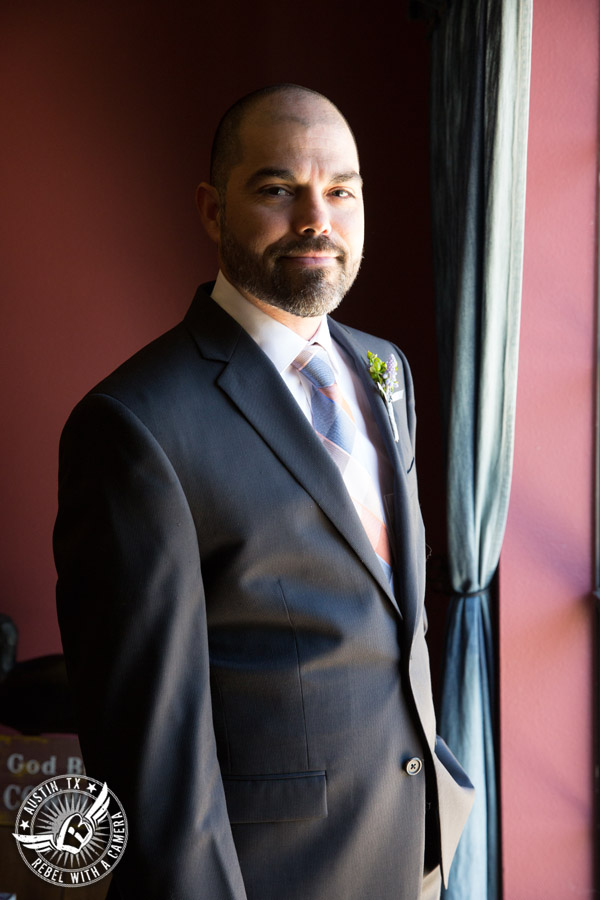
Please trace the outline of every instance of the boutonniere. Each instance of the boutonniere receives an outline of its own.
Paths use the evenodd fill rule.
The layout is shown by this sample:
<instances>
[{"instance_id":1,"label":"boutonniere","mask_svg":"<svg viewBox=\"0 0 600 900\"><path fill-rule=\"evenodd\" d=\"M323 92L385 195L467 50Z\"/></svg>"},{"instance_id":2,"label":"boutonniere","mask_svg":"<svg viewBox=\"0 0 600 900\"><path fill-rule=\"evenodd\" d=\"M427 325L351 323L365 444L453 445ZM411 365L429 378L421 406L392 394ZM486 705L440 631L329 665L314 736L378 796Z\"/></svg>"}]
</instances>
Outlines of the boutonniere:
<instances>
[{"instance_id":1,"label":"boutonniere","mask_svg":"<svg viewBox=\"0 0 600 900\"><path fill-rule=\"evenodd\" d=\"M398 392L398 381L397 376L398 364L395 357L392 353L385 362L374 353L368 350L368 361L369 373L384 401L395 441L398 442L399 436L391 403L402 396L402 392Z\"/></svg>"}]
</instances>

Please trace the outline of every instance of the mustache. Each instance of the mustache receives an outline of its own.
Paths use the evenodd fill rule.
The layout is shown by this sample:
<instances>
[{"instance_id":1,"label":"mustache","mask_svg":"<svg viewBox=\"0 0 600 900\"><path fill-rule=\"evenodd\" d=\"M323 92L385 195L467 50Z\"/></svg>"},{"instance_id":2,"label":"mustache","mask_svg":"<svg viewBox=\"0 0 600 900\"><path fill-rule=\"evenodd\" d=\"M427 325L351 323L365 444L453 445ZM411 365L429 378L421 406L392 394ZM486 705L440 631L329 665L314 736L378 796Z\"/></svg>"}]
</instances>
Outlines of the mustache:
<instances>
[{"instance_id":1,"label":"mustache","mask_svg":"<svg viewBox=\"0 0 600 900\"><path fill-rule=\"evenodd\" d=\"M298 240L290 241L278 241L269 248L268 255L275 258L287 256L291 254L300 255L310 255L311 252L330 253L338 257L343 261L346 257L345 251L326 236L322 235L317 237L309 237Z\"/></svg>"}]
</instances>

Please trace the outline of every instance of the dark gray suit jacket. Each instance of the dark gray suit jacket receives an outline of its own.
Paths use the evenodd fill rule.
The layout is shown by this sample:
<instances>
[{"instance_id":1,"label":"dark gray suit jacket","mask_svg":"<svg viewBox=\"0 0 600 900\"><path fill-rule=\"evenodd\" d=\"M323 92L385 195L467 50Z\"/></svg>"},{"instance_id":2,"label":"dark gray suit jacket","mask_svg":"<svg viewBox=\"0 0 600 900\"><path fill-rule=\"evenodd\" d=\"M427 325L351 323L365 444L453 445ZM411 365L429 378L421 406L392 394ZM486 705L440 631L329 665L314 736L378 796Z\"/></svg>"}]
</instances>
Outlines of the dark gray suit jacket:
<instances>
[{"instance_id":1,"label":"dark gray suit jacket","mask_svg":"<svg viewBox=\"0 0 600 900\"><path fill-rule=\"evenodd\" d=\"M426 802L440 841L445 874L473 799L468 779L442 743L436 741L423 610L425 549L414 462L414 410L412 385L405 359L391 344L330 322L332 335L350 354L363 378L394 469L393 542L396 582L393 596L337 469L271 363L251 338L200 289L184 321L132 358L87 395L70 416L61 441L59 511L55 532L59 617L68 668L79 711L80 737L88 774L107 783L124 805L130 824L129 846L115 873L110 897L210 900L417 900L422 874ZM384 357L396 352L403 398L394 404L400 440L394 442L384 404L367 373L367 350ZM410 775L406 765L413 757L423 761L422 771Z\"/></svg>"}]
</instances>

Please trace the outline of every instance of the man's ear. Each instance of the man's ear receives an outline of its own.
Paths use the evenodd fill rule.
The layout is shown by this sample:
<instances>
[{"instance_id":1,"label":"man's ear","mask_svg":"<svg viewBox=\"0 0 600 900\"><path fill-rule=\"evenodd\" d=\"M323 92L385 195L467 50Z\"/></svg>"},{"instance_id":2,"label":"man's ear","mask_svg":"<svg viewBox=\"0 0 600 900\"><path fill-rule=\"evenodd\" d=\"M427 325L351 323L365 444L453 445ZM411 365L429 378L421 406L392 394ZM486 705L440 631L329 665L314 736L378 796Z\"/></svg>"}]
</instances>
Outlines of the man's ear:
<instances>
[{"instance_id":1,"label":"man's ear","mask_svg":"<svg viewBox=\"0 0 600 900\"><path fill-rule=\"evenodd\" d=\"M217 243L219 242L220 232L220 223L219 219L220 209L220 202L217 190L215 187L203 181L198 187L196 193L196 202L203 225L210 239Z\"/></svg>"}]
</instances>

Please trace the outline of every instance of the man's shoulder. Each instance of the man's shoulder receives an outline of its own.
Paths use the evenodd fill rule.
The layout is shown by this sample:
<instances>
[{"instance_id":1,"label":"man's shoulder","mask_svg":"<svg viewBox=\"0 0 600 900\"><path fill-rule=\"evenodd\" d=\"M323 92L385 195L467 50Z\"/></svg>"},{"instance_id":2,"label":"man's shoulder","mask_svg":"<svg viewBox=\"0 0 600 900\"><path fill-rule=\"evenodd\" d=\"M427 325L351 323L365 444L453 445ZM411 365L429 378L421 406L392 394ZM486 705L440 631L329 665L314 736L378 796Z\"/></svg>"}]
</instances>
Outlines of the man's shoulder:
<instances>
[{"instance_id":1,"label":"man's shoulder","mask_svg":"<svg viewBox=\"0 0 600 900\"><path fill-rule=\"evenodd\" d=\"M193 349L189 334L182 321L140 349L97 383L86 395L105 394L117 396L131 392L138 392L145 387L155 387L165 380L172 378Z\"/></svg>"},{"instance_id":2,"label":"man's shoulder","mask_svg":"<svg viewBox=\"0 0 600 900\"><path fill-rule=\"evenodd\" d=\"M330 318L329 323L330 332L335 339L363 357L366 364L369 351L386 360L392 353L406 366L408 365L404 354L394 342L386 338L369 333Z\"/></svg>"},{"instance_id":3,"label":"man's shoulder","mask_svg":"<svg viewBox=\"0 0 600 900\"><path fill-rule=\"evenodd\" d=\"M198 343L199 323L203 322L206 333L210 333L213 306L219 316L223 315L210 298L210 285L202 285L198 289L191 305L183 320L136 352L100 381L85 395L84 400L93 395L106 394L130 406L151 401L155 402L185 390L192 372L201 378L202 364L202 354ZM207 309L210 314L202 315Z\"/></svg>"}]
</instances>

